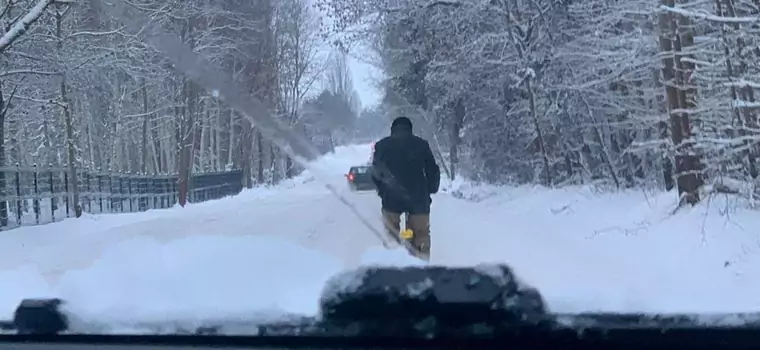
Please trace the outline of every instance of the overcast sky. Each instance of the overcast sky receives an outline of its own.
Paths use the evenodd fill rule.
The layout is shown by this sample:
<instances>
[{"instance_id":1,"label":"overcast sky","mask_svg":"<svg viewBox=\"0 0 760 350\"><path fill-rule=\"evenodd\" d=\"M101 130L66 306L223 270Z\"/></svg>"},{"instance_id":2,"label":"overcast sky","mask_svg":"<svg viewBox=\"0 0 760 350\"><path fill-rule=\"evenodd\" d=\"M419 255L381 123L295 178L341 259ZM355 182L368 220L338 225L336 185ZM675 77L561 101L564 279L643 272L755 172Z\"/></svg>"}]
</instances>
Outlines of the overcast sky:
<instances>
[{"instance_id":1,"label":"overcast sky","mask_svg":"<svg viewBox=\"0 0 760 350\"><path fill-rule=\"evenodd\" d=\"M377 87L377 83L382 76L380 70L373 66L365 62L362 58L372 54L363 48L357 48L349 54L348 64L352 74L355 89L358 93L364 107L370 107L380 102L381 94Z\"/></svg>"},{"instance_id":2,"label":"overcast sky","mask_svg":"<svg viewBox=\"0 0 760 350\"><path fill-rule=\"evenodd\" d=\"M360 45L352 45L354 46L348 56L348 63L352 76L355 88L361 100L362 107L366 108L378 104L382 96L379 90L376 88L377 82L382 76L382 72L372 65L366 63L373 54L370 50ZM325 16L321 16L323 20L328 26L331 20Z\"/></svg>"}]
</instances>

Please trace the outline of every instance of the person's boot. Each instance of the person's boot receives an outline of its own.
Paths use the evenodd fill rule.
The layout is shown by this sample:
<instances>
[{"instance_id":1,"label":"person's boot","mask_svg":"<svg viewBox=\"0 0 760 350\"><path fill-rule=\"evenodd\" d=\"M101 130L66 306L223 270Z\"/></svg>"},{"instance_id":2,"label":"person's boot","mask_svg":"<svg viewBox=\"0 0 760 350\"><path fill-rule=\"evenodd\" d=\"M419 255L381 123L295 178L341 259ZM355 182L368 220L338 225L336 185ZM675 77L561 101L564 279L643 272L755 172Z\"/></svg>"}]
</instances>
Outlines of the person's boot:
<instances>
[{"instance_id":1,"label":"person's boot","mask_svg":"<svg viewBox=\"0 0 760 350\"><path fill-rule=\"evenodd\" d=\"M417 257L426 261L429 261L430 257L430 248L429 244L420 244L414 247L418 251Z\"/></svg>"}]
</instances>

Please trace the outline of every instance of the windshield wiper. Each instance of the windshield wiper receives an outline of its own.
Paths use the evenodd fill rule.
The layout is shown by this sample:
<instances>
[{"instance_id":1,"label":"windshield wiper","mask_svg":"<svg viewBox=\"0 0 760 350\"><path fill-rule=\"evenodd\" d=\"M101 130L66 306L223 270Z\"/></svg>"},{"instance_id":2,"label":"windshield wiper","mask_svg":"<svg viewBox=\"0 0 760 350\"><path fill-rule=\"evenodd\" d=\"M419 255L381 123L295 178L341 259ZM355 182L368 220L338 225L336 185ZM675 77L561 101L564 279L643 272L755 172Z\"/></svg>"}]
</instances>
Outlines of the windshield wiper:
<instances>
[{"instance_id":1,"label":"windshield wiper","mask_svg":"<svg viewBox=\"0 0 760 350\"><path fill-rule=\"evenodd\" d=\"M336 276L329 282L321 299L321 315L317 317L299 317L280 322L259 323L223 322L203 326L193 330L176 330L183 335L103 335L89 334L87 329L69 329L68 319L73 315L64 314L61 300L25 300L17 309L14 320L4 323L8 329L14 329L17 334L0 336L0 347L8 342L28 344L45 343L91 345L118 344L132 346L139 344L218 347L223 346L258 348L262 347L327 349L342 348L484 348L641 349L655 347L681 349L730 349L757 347L760 342L760 313L709 315L687 314L660 315L599 313L559 314L549 312L539 292L518 280L509 267L501 264L471 268L418 267L394 268L362 268Z\"/></svg>"}]
</instances>

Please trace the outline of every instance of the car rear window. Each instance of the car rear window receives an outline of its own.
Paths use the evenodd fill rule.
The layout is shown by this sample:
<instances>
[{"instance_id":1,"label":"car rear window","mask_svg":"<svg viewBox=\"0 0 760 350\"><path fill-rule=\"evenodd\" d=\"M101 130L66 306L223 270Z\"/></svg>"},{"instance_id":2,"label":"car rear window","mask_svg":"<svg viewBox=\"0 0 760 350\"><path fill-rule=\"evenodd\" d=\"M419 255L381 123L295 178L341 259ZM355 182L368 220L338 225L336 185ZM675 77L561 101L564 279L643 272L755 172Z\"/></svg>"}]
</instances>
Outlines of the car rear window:
<instances>
[{"instance_id":1,"label":"car rear window","mask_svg":"<svg viewBox=\"0 0 760 350\"><path fill-rule=\"evenodd\" d=\"M364 174L368 172L369 171L369 167L354 167L353 169L352 167L352 172L359 174Z\"/></svg>"}]
</instances>

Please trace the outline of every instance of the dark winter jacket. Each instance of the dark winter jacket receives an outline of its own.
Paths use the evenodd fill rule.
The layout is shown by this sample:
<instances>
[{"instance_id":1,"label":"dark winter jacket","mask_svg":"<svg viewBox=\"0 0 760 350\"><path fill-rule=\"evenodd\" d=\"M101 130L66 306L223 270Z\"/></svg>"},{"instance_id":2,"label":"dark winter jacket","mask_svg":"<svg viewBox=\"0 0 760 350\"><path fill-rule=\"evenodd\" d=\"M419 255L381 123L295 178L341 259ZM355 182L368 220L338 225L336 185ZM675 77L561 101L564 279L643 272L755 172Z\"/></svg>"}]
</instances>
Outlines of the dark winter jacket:
<instances>
[{"instance_id":1,"label":"dark winter jacket","mask_svg":"<svg viewBox=\"0 0 760 350\"><path fill-rule=\"evenodd\" d=\"M429 214L431 201L430 195L438 191L440 183L440 169L436 163L430 147L427 141L413 134L411 122L406 118L401 117L396 119L391 129L391 135L376 142L372 164L372 178L377 187L378 194L381 198L383 209L390 212L416 214Z\"/></svg>"}]
</instances>

